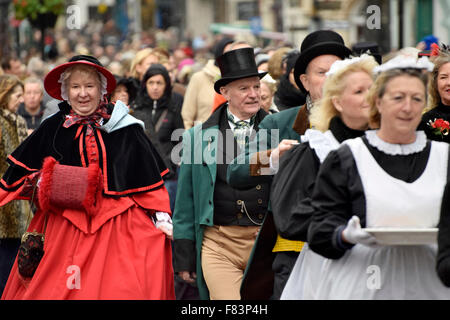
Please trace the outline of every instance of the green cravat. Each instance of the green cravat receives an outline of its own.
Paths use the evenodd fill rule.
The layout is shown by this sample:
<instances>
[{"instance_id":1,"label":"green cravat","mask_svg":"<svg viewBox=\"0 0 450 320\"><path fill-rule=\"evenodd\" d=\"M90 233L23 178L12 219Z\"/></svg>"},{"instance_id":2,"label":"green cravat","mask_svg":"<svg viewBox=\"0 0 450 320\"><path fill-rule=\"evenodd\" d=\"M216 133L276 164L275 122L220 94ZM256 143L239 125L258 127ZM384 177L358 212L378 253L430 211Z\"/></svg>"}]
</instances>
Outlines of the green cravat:
<instances>
[{"instance_id":1,"label":"green cravat","mask_svg":"<svg viewBox=\"0 0 450 320\"><path fill-rule=\"evenodd\" d=\"M227 115L228 121L229 121L234 124L235 128L234 126L233 132L236 140L238 144L241 149L244 149L249 140L249 136L250 136L252 130L251 128L255 121L255 119L256 115L252 116L248 122L243 120L239 120L235 121L234 116L230 113L228 109L227 110Z\"/></svg>"}]
</instances>

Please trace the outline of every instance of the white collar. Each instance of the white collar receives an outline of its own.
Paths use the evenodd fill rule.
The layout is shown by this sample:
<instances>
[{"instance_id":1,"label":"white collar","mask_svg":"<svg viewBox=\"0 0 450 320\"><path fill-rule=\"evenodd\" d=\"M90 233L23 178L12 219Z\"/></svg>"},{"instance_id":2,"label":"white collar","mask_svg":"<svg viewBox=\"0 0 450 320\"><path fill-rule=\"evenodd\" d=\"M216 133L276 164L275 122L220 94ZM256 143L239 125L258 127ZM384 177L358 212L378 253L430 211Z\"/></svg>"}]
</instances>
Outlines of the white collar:
<instances>
[{"instance_id":1,"label":"white collar","mask_svg":"<svg viewBox=\"0 0 450 320\"><path fill-rule=\"evenodd\" d=\"M416 131L416 138L414 142L409 144L393 144L386 142L379 137L376 130L368 130L365 134L370 145L376 148L380 151L385 153L389 155L407 155L423 151L426 146L427 139L425 133L422 131Z\"/></svg>"},{"instance_id":2,"label":"white collar","mask_svg":"<svg viewBox=\"0 0 450 320\"><path fill-rule=\"evenodd\" d=\"M129 109L122 101L118 100L116 102L110 118L108 122L99 128L109 133L122 128L128 126L135 124L138 124L145 130L144 122L135 118L129 114Z\"/></svg>"}]
</instances>

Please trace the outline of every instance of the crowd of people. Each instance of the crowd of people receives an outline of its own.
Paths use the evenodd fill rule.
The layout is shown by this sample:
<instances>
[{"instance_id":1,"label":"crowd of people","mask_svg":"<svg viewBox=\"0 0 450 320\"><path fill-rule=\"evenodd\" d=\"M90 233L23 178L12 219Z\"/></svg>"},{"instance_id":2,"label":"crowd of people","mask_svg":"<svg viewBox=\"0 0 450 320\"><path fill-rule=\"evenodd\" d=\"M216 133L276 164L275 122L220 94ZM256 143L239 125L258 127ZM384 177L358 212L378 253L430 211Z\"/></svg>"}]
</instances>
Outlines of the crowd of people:
<instances>
[{"instance_id":1,"label":"crowd of people","mask_svg":"<svg viewBox=\"0 0 450 320\"><path fill-rule=\"evenodd\" d=\"M150 37L121 41L109 23L102 32L94 31L66 37L56 34L54 44L48 46L45 57L2 57L0 76L0 222L0 294L3 299L205 299L217 300L274 299L450 299L450 189L447 185L449 175L450 109L450 47L437 41L428 48L406 48L381 56L376 43L358 43L349 48L337 32L322 29L308 34L300 44L280 43L260 48L250 41L227 35L216 36L211 44L193 48L188 42L160 45ZM408 244L383 244L365 228L438 229L436 242L415 242ZM368 285L368 266L381 270L375 288Z\"/></svg>"}]
</instances>

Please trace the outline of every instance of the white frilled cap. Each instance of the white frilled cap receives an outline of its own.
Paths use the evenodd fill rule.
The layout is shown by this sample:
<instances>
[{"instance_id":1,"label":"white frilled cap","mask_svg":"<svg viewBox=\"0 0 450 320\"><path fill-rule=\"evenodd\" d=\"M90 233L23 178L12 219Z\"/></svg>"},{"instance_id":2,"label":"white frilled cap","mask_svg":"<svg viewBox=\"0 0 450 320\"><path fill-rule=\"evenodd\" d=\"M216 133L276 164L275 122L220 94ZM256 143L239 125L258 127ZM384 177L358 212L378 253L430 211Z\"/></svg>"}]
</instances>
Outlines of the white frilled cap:
<instances>
[{"instance_id":1,"label":"white frilled cap","mask_svg":"<svg viewBox=\"0 0 450 320\"><path fill-rule=\"evenodd\" d=\"M336 73L340 70L350 65L369 58L373 57L367 54L363 54L360 56L356 57L352 57L342 60L338 60L334 62L331 66L329 70L326 74L327 77Z\"/></svg>"},{"instance_id":2,"label":"white frilled cap","mask_svg":"<svg viewBox=\"0 0 450 320\"><path fill-rule=\"evenodd\" d=\"M276 82L277 81L273 79L269 73L268 73L260 80L268 83L272 83L275 84Z\"/></svg>"},{"instance_id":3,"label":"white frilled cap","mask_svg":"<svg viewBox=\"0 0 450 320\"><path fill-rule=\"evenodd\" d=\"M426 57L422 57L418 59L415 57L409 56L399 55L385 63L381 65L374 68L373 73L377 74L388 70L395 69L421 69L426 70L430 72L433 70L434 64Z\"/></svg>"}]
</instances>

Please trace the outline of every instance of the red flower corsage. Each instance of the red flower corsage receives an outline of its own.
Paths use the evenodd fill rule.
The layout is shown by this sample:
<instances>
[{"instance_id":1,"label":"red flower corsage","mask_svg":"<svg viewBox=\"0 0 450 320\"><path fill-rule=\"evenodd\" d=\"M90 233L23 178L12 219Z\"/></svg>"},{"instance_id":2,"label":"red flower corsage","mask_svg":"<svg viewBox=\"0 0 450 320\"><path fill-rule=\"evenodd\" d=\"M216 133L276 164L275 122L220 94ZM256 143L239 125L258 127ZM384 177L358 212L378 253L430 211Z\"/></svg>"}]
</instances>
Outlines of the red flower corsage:
<instances>
[{"instance_id":1,"label":"red flower corsage","mask_svg":"<svg viewBox=\"0 0 450 320\"><path fill-rule=\"evenodd\" d=\"M437 119L434 119L434 121L429 120L428 125L428 126L432 128L432 130L435 135L439 135L442 137L448 135L450 130L450 125L449 121L447 121L441 118Z\"/></svg>"}]
</instances>

